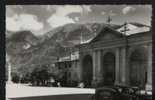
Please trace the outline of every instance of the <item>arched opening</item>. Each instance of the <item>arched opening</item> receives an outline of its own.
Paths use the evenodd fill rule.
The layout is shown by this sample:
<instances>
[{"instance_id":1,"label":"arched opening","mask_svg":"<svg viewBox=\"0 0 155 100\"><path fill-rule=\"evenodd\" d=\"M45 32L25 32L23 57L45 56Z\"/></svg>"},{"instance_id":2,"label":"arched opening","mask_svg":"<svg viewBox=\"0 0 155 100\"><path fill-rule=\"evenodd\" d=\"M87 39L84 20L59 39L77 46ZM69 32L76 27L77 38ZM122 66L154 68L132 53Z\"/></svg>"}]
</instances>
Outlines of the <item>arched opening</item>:
<instances>
[{"instance_id":1,"label":"arched opening","mask_svg":"<svg viewBox=\"0 0 155 100\"><path fill-rule=\"evenodd\" d=\"M90 55L86 55L83 60L82 62L83 70L83 81L86 86L89 87L91 86L91 84L93 77L93 70L92 57Z\"/></svg>"},{"instance_id":2,"label":"arched opening","mask_svg":"<svg viewBox=\"0 0 155 100\"><path fill-rule=\"evenodd\" d=\"M144 48L140 48L135 50L134 50L130 56L129 69L130 69L129 72L130 85L133 86L138 86L142 88L146 87L145 86L145 84L147 80L147 72L146 68L147 64L147 56L146 52L147 53Z\"/></svg>"},{"instance_id":3,"label":"arched opening","mask_svg":"<svg viewBox=\"0 0 155 100\"><path fill-rule=\"evenodd\" d=\"M106 85L113 85L115 80L115 55L113 53L110 52L106 53L103 57L103 84Z\"/></svg>"}]
</instances>

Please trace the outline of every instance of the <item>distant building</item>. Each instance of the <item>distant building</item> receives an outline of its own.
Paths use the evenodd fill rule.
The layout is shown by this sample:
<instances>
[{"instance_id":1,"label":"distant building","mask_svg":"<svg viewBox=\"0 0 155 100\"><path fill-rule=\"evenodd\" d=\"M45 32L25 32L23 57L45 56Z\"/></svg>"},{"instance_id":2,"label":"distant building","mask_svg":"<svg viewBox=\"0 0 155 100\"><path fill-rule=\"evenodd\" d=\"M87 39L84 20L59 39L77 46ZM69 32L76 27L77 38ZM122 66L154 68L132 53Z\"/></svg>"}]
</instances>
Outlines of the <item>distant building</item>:
<instances>
[{"instance_id":1,"label":"distant building","mask_svg":"<svg viewBox=\"0 0 155 100\"><path fill-rule=\"evenodd\" d=\"M83 44L77 45L74 47L77 48L73 50L65 57L60 57L58 62L57 63L59 67L62 66L68 68L67 72L68 74L68 80L75 80L80 82L82 81L89 86L94 86L115 85L121 85L138 86L144 89L152 89L152 34L151 29L149 26L143 25L136 23L127 23L126 25L121 27L118 29L112 29L112 28L108 26L100 30L98 34L87 42L83 42Z\"/></svg>"},{"instance_id":2,"label":"distant building","mask_svg":"<svg viewBox=\"0 0 155 100\"><path fill-rule=\"evenodd\" d=\"M71 52L71 53L65 56L59 58L55 65L57 66L59 70L64 70L65 71L65 75L66 79L68 82L73 81L74 81L78 82L80 79L79 75L78 74L79 72L77 71L81 70L79 68L79 51L74 51L76 52Z\"/></svg>"}]
</instances>

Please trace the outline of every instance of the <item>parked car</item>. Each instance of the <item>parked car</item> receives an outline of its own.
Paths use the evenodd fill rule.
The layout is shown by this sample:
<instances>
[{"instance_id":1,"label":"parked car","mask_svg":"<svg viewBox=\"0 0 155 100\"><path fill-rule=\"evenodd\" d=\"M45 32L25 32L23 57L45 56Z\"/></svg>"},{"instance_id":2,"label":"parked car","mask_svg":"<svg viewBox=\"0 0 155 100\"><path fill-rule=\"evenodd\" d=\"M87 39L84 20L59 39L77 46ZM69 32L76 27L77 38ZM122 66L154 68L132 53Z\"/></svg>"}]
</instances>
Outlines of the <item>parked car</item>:
<instances>
[{"instance_id":1,"label":"parked car","mask_svg":"<svg viewBox=\"0 0 155 100\"><path fill-rule=\"evenodd\" d=\"M128 86L118 86L116 87L120 87L122 90L121 94L123 95L127 95L131 97L132 99L133 100L152 100L152 90L148 91L149 90L142 90L142 89L138 87Z\"/></svg>"},{"instance_id":2,"label":"parked car","mask_svg":"<svg viewBox=\"0 0 155 100\"><path fill-rule=\"evenodd\" d=\"M138 87L124 86L115 86L121 88L121 99L132 100L138 100L138 95L137 97L136 92L140 89Z\"/></svg>"},{"instance_id":3,"label":"parked car","mask_svg":"<svg viewBox=\"0 0 155 100\"><path fill-rule=\"evenodd\" d=\"M137 97L138 95L139 100L152 100L152 91L150 90L151 91L147 90L138 90L136 93Z\"/></svg>"},{"instance_id":4,"label":"parked car","mask_svg":"<svg viewBox=\"0 0 155 100\"><path fill-rule=\"evenodd\" d=\"M95 94L93 97L94 100L118 100L119 93L117 89L112 88L108 87L102 87L104 88L100 88L96 89Z\"/></svg>"},{"instance_id":5,"label":"parked car","mask_svg":"<svg viewBox=\"0 0 155 100\"><path fill-rule=\"evenodd\" d=\"M120 86L104 86L106 87L98 88L96 89L95 94L93 97L94 100L139 100L138 96L136 95L136 91L138 91L138 88L134 87Z\"/></svg>"}]
</instances>

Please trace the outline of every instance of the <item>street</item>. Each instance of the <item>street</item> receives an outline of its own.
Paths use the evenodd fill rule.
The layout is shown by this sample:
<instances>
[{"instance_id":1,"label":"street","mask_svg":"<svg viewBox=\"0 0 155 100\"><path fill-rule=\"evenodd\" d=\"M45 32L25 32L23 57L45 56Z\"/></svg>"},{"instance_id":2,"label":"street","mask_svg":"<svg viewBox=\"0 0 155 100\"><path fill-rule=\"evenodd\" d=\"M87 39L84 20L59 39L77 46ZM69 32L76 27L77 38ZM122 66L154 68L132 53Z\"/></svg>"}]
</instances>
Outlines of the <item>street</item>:
<instances>
[{"instance_id":1,"label":"street","mask_svg":"<svg viewBox=\"0 0 155 100\"><path fill-rule=\"evenodd\" d=\"M87 89L75 88L71 88L55 87L32 87L27 85L21 84L7 84L6 87L6 100L66 100L64 99L69 100L90 100L92 96L95 92L95 90L93 89Z\"/></svg>"}]
</instances>

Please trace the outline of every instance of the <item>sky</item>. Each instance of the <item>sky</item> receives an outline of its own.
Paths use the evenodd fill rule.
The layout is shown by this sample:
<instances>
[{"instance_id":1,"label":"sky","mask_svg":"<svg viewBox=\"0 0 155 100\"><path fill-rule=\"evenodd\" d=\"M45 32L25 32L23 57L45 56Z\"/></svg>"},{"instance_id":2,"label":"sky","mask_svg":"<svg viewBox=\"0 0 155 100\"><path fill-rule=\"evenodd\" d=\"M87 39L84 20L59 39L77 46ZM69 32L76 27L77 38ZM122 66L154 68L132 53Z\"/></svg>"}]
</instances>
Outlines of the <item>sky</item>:
<instances>
[{"instance_id":1,"label":"sky","mask_svg":"<svg viewBox=\"0 0 155 100\"><path fill-rule=\"evenodd\" d=\"M151 26L151 23L152 9L151 5L7 5L6 8L6 30L10 31L11 32L15 32L23 30L28 30L32 31L34 35L38 36L43 35L47 32L57 27L62 26L69 23L87 23L94 22L105 23L109 15L112 19L111 23L113 24L117 24L121 25L125 22L136 22L144 24Z\"/></svg>"}]
</instances>

